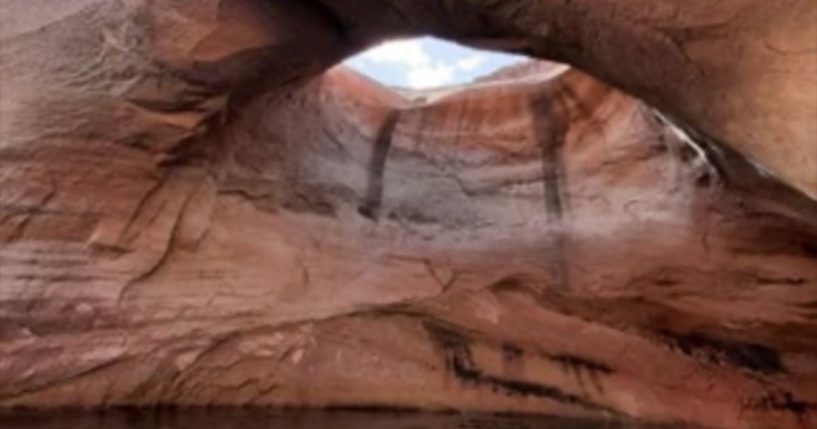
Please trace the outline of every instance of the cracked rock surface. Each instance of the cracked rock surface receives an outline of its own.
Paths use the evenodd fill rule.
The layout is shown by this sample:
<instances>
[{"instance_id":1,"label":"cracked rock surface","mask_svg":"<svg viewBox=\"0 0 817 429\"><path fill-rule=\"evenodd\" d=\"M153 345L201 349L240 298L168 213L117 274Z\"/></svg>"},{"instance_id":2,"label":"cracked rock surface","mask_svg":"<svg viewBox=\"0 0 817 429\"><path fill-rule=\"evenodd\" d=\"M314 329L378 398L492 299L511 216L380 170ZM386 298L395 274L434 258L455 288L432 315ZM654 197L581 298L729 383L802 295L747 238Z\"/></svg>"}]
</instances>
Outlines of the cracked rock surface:
<instances>
[{"instance_id":1,"label":"cracked rock surface","mask_svg":"<svg viewBox=\"0 0 817 429\"><path fill-rule=\"evenodd\" d=\"M771 9L766 1L522 1L220 1L8 0L0 9L0 406L208 405L365 406L519 412L689 423L721 428L804 428L817 424L817 181L817 64L814 1L785 1ZM494 46L564 61L585 70L532 63L505 71L471 86L407 94L395 92L333 63L386 36L431 33L482 46Z\"/></svg>"}]
</instances>

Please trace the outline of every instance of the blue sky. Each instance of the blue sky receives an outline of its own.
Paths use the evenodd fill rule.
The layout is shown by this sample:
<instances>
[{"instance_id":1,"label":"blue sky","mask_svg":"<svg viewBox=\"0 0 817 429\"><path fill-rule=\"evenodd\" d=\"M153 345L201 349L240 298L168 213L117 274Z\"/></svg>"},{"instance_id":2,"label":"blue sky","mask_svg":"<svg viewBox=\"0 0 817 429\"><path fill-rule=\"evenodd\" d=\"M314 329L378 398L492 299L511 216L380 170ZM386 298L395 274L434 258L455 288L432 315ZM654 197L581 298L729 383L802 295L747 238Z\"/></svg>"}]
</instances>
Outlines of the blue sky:
<instances>
[{"instance_id":1,"label":"blue sky","mask_svg":"<svg viewBox=\"0 0 817 429\"><path fill-rule=\"evenodd\" d=\"M431 37L397 40L383 43L345 61L346 65L386 85L420 89L433 88L470 82L474 79L489 74L498 69L517 62L525 61L526 57L473 49Z\"/></svg>"}]
</instances>

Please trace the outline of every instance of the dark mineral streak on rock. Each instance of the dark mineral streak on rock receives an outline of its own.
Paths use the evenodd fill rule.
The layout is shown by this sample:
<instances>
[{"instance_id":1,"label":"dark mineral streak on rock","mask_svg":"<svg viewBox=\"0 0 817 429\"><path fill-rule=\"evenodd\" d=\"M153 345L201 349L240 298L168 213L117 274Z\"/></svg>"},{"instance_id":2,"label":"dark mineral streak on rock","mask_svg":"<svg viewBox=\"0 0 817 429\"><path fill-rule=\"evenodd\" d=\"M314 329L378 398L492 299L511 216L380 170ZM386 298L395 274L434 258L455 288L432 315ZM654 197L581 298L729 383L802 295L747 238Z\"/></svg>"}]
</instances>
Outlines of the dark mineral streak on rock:
<instances>
[{"instance_id":1,"label":"dark mineral streak on rock","mask_svg":"<svg viewBox=\"0 0 817 429\"><path fill-rule=\"evenodd\" d=\"M384 177L388 156L391 146L395 127L401 115L396 111L389 114L386 120L380 130L375 141L368 170L368 188L365 201L359 208L359 213L364 216L373 220L378 220L383 199L384 185Z\"/></svg>"},{"instance_id":2,"label":"dark mineral streak on rock","mask_svg":"<svg viewBox=\"0 0 817 429\"><path fill-rule=\"evenodd\" d=\"M512 344L505 344L502 346L503 360L507 363L512 364L518 361L523 358L524 354L523 350L517 347Z\"/></svg>"},{"instance_id":3,"label":"dark mineral streak on rock","mask_svg":"<svg viewBox=\"0 0 817 429\"><path fill-rule=\"evenodd\" d=\"M567 230L569 226L564 223L566 200L566 175L562 153L567 131L566 108L560 100L556 100L548 90L547 92L534 94L530 100L530 109L534 116L533 131L541 151L544 208L547 222L545 236L547 241L548 251L545 262L556 290L565 290L569 288L569 279L566 250Z\"/></svg>"},{"instance_id":4,"label":"dark mineral streak on rock","mask_svg":"<svg viewBox=\"0 0 817 429\"><path fill-rule=\"evenodd\" d=\"M465 385L477 388L484 387L513 396L533 397L550 400L591 410L603 410L616 415L616 412L604 406L591 401L581 396L564 391L556 387L537 383L485 374L474 362L471 350L470 340L451 329L431 323L426 323L425 327L431 337L440 347L444 356L446 369Z\"/></svg>"},{"instance_id":5,"label":"dark mineral streak on rock","mask_svg":"<svg viewBox=\"0 0 817 429\"><path fill-rule=\"evenodd\" d=\"M733 342L712 338L700 333L694 332L684 334L663 330L659 332L668 340L671 346L686 355L715 365L730 365L754 372L770 375L785 373L786 369L778 353L774 350L763 345L744 342Z\"/></svg>"},{"instance_id":6,"label":"dark mineral streak on rock","mask_svg":"<svg viewBox=\"0 0 817 429\"><path fill-rule=\"evenodd\" d=\"M817 409L817 403L811 403L797 399L791 392L783 391L778 391L769 393L760 397L747 400L743 407L747 409L770 411L780 411L792 413L800 419L811 409Z\"/></svg>"},{"instance_id":7,"label":"dark mineral streak on rock","mask_svg":"<svg viewBox=\"0 0 817 429\"><path fill-rule=\"evenodd\" d=\"M547 357L563 366L566 370L585 371L607 375L613 374L615 371L607 365L593 361L588 359L572 355L558 354L556 355L548 355Z\"/></svg>"},{"instance_id":8,"label":"dark mineral streak on rock","mask_svg":"<svg viewBox=\"0 0 817 429\"><path fill-rule=\"evenodd\" d=\"M541 150L545 210L548 221L554 223L556 227L560 227L565 214L564 189L566 178L562 156L562 149L566 133L566 128L563 110L560 106L554 106L558 102L548 95L536 94L531 98L531 110L535 116L534 131Z\"/></svg>"},{"instance_id":9,"label":"dark mineral streak on rock","mask_svg":"<svg viewBox=\"0 0 817 429\"><path fill-rule=\"evenodd\" d=\"M580 385L584 386L585 382L589 381L598 393L603 394L605 390L600 376L612 375L615 371L612 368L604 364L592 361L578 356L561 354L555 355L547 355L546 358L558 363L565 372L573 374Z\"/></svg>"}]
</instances>

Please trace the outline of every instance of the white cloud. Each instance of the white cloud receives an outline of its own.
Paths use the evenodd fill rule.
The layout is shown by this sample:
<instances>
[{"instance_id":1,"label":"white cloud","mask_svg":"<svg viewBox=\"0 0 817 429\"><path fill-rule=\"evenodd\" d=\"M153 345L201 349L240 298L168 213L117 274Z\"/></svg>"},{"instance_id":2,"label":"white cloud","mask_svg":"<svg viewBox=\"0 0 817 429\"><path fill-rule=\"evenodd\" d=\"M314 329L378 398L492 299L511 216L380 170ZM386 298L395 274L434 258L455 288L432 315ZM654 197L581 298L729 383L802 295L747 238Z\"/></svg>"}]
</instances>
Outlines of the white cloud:
<instances>
[{"instance_id":1,"label":"white cloud","mask_svg":"<svg viewBox=\"0 0 817 429\"><path fill-rule=\"evenodd\" d=\"M435 65L415 68L409 71L407 81L408 86L415 89L423 89L444 86L451 83L455 80L455 73L456 69L441 62Z\"/></svg>"},{"instance_id":2,"label":"white cloud","mask_svg":"<svg viewBox=\"0 0 817 429\"><path fill-rule=\"evenodd\" d=\"M408 67L421 67L426 66L432 63L431 57L425 50L418 40L407 40L403 41L396 41L384 43L371 49L363 54L362 58L377 63L389 63L401 65Z\"/></svg>"},{"instance_id":3,"label":"white cloud","mask_svg":"<svg viewBox=\"0 0 817 429\"><path fill-rule=\"evenodd\" d=\"M420 89L443 86L451 83L455 80L457 67L441 60L435 60L425 49L419 40L405 40L385 43L371 49L360 56L360 60L397 67L405 77L405 85L411 88Z\"/></svg>"},{"instance_id":4,"label":"white cloud","mask_svg":"<svg viewBox=\"0 0 817 429\"><path fill-rule=\"evenodd\" d=\"M471 56L461 59L457 62L457 66L460 70L467 71L473 71L480 67L486 60L486 57L483 55L471 55Z\"/></svg>"}]
</instances>

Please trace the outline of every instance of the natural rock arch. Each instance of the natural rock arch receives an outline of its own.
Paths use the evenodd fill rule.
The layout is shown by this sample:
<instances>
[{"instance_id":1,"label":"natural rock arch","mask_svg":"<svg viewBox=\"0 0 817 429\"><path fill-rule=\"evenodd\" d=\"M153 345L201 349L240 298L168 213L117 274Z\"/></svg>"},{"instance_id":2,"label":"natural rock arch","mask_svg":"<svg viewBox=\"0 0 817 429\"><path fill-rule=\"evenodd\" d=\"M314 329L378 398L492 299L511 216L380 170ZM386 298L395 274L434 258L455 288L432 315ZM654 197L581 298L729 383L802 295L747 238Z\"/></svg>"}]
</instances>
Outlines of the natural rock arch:
<instances>
[{"instance_id":1,"label":"natural rock arch","mask_svg":"<svg viewBox=\"0 0 817 429\"><path fill-rule=\"evenodd\" d=\"M223 96L229 87L263 73L272 84L319 72L344 56L387 37L431 34L478 46L490 46L570 63L644 100L691 128L752 158L780 178L813 197L817 191L817 162L814 147L817 131L813 118L817 111L815 48L817 8L811 1L790 0L772 5L761 0L735 0L727 2L665 0L648 4L640 0L580 1L483 1L405 0L353 2L340 0L314 1L212 0L196 3L177 2L101 1L72 1L49 12L23 2L8 2L4 7L6 44L53 22L71 26L66 16L90 15L82 31L74 30L75 37L104 37L105 60L123 53L131 58L116 58L98 65L111 74L100 79L120 88L117 98L146 103L145 109L183 102L199 102ZM17 103L16 90L27 91L25 83L47 73L54 85L70 86L59 78L62 62L41 64L48 47L40 58L33 50L27 62L7 61L7 66L26 74L20 77L10 76L6 86L8 103ZM76 56L63 61L93 60L94 52L80 49L82 41L74 40L71 46L60 46ZM181 93L154 93L157 83L168 80ZM201 113L209 113L222 104L197 105Z\"/></svg>"},{"instance_id":2,"label":"natural rock arch","mask_svg":"<svg viewBox=\"0 0 817 429\"><path fill-rule=\"evenodd\" d=\"M817 7L813 1L521 1L270 1L10 0L0 5L0 315L2 323L0 403L6 406L185 404L375 405L630 416L659 421L678 420L724 427L798 427L815 419L814 331L817 166L817 55L814 50ZM567 62L642 99L684 128L697 143L641 103L573 69L556 77L483 85L415 103L339 68L318 76L343 58L386 37L426 34ZM367 176L378 134L386 128L390 144L380 182L387 190L373 193Z\"/></svg>"}]
</instances>

